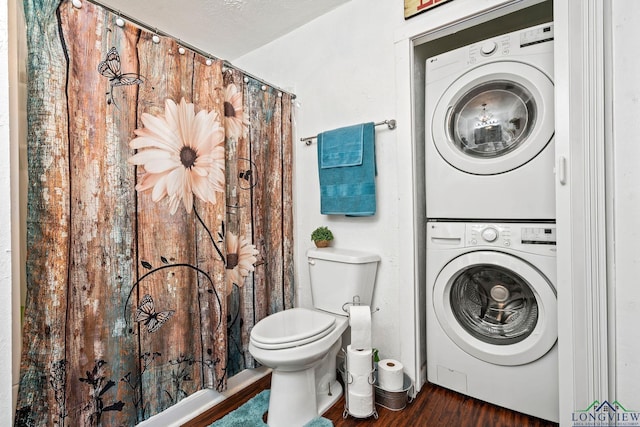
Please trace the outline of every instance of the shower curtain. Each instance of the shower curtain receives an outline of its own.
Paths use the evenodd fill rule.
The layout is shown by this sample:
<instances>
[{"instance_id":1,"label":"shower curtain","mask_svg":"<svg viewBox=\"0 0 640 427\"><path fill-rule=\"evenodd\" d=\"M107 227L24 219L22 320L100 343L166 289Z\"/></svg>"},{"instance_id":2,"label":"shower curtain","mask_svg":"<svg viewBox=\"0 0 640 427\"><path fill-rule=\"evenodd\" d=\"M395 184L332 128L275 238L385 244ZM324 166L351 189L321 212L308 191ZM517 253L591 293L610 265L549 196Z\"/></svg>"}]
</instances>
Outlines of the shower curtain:
<instances>
[{"instance_id":1,"label":"shower curtain","mask_svg":"<svg viewBox=\"0 0 640 427\"><path fill-rule=\"evenodd\" d=\"M267 315L293 306L291 166L292 154L291 96L268 86L219 61L184 48L176 41L133 26L101 7L84 1L78 9L68 0L25 0L28 54L28 120L27 301L25 309L20 385L15 424L19 426L132 426L203 388L225 389L227 377L256 365L247 350L250 327Z\"/></svg>"}]
</instances>

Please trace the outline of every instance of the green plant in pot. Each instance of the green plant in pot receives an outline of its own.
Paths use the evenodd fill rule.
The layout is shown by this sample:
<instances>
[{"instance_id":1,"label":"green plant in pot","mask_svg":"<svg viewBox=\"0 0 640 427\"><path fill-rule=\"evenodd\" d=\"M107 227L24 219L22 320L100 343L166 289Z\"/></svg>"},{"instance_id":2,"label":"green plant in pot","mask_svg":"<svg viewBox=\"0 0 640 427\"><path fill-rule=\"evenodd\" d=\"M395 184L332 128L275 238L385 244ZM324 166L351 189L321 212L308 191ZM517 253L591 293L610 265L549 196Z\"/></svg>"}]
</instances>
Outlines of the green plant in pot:
<instances>
[{"instance_id":1,"label":"green plant in pot","mask_svg":"<svg viewBox=\"0 0 640 427\"><path fill-rule=\"evenodd\" d=\"M315 244L318 248L325 247L329 246L334 237L331 231L325 226L320 226L314 230L311 234L311 240L313 240Z\"/></svg>"}]
</instances>

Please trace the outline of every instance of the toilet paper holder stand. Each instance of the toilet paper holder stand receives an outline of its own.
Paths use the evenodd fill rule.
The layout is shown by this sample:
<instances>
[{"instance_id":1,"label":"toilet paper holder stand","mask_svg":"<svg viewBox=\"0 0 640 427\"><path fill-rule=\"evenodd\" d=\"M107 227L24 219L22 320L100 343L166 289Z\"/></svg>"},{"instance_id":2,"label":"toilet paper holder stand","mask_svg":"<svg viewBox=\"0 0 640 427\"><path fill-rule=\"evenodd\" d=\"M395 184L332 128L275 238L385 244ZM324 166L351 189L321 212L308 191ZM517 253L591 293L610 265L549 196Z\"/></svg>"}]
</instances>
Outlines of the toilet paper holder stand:
<instances>
[{"instance_id":1,"label":"toilet paper holder stand","mask_svg":"<svg viewBox=\"0 0 640 427\"><path fill-rule=\"evenodd\" d=\"M339 369L343 379L345 387L344 391L345 399L345 407L343 413L343 419L346 419L349 414L357 418L367 418L372 416L376 419L378 419L378 415L375 403L375 387L376 379L375 368L373 365L373 355L372 358L372 367L366 382L372 386L374 391L371 395L372 403L372 412L364 415L358 414L354 414L349 411L350 406L349 403L349 389L354 380L354 379L350 372L347 370L346 361L347 354L344 349L340 349L344 356L345 363L341 367L344 369Z\"/></svg>"},{"instance_id":2,"label":"toilet paper holder stand","mask_svg":"<svg viewBox=\"0 0 640 427\"><path fill-rule=\"evenodd\" d=\"M343 412L343 418L346 419L348 415L358 418L367 418L372 416L376 419L378 419L378 415L375 403L375 388L376 378L375 367L373 361L373 355L372 353L371 366L371 370L367 379L368 384L372 386L371 401L372 412L365 414L357 414L350 411L349 392L350 384L353 384L354 378L348 370L346 361L347 357L347 354L343 347L341 350L344 355L345 362L341 367L340 372L344 382L345 388L344 392L345 396L345 408ZM360 295L354 295L351 302L345 302L342 306L343 311L348 314L350 313L349 307L354 306L361 306ZM381 309L377 307L371 311L371 315L377 312Z\"/></svg>"},{"instance_id":3,"label":"toilet paper holder stand","mask_svg":"<svg viewBox=\"0 0 640 427\"><path fill-rule=\"evenodd\" d=\"M363 304L361 304L359 295L354 295L351 302L346 302L342 305L342 309L345 313L349 314L349 307L352 306L359 306ZM377 307L375 309L371 311L371 315L381 310L380 309L379 307Z\"/></svg>"}]
</instances>

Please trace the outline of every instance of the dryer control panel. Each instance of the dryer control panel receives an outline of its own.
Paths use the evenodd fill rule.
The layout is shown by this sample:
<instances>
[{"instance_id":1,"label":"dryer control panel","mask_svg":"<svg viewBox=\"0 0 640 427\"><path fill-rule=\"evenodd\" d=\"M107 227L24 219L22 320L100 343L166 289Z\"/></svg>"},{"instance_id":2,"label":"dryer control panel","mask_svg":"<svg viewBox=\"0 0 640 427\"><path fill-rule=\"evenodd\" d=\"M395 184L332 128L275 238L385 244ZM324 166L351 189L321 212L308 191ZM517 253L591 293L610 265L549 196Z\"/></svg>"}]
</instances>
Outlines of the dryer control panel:
<instances>
[{"instance_id":1,"label":"dryer control panel","mask_svg":"<svg viewBox=\"0 0 640 427\"><path fill-rule=\"evenodd\" d=\"M517 55L525 53L520 49L554 40L554 28L552 23L542 25L485 40L468 46L468 55L467 64L471 65L484 60L485 58L493 56L509 56L513 54ZM529 50L531 54L536 53Z\"/></svg>"}]
</instances>

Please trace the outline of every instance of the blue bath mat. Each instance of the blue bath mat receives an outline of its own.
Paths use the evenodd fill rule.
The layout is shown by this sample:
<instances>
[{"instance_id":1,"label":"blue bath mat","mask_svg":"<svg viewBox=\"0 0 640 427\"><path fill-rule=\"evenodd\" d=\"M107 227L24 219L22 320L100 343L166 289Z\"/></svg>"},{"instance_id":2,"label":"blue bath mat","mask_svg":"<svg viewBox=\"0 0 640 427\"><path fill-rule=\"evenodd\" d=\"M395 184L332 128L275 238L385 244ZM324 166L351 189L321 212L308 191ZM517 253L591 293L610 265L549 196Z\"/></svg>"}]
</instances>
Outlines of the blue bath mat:
<instances>
[{"instance_id":1,"label":"blue bath mat","mask_svg":"<svg viewBox=\"0 0 640 427\"><path fill-rule=\"evenodd\" d=\"M263 415L268 411L269 398L270 390L265 390L255 396L237 409L231 412L221 419L213 423L210 427L268 427L263 421ZM303 427L332 427L333 423L329 420L325 418L317 417L309 422Z\"/></svg>"}]
</instances>

